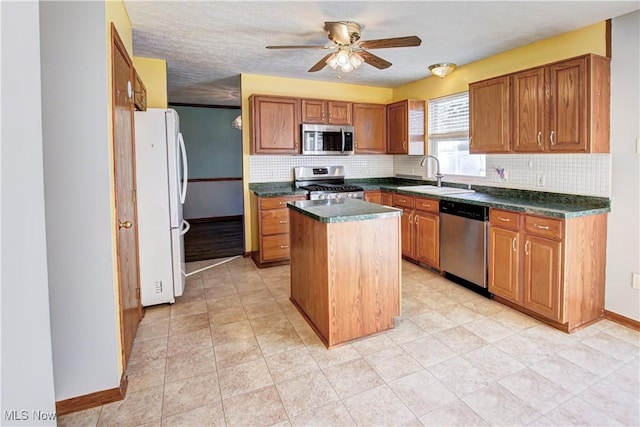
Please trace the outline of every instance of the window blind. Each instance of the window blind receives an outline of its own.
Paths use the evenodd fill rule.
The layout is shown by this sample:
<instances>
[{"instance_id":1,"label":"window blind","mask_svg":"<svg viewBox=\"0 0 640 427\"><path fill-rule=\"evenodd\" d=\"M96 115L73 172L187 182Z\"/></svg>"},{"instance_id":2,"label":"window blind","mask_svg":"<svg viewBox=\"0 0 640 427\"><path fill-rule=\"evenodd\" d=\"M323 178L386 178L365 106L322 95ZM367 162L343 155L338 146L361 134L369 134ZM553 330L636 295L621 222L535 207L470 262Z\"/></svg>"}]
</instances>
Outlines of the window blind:
<instances>
[{"instance_id":1,"label":"window blind","mask_svg":"<svg viewBox=\"0 0 640 427\"><path fill-rule=\"evenodd\" d=\"M429 100L428 107L429 138L434 139L454 139L467 138L469 133L469 103L468 92L464 92L452 95Z\"/></svg>"}]
</instances>

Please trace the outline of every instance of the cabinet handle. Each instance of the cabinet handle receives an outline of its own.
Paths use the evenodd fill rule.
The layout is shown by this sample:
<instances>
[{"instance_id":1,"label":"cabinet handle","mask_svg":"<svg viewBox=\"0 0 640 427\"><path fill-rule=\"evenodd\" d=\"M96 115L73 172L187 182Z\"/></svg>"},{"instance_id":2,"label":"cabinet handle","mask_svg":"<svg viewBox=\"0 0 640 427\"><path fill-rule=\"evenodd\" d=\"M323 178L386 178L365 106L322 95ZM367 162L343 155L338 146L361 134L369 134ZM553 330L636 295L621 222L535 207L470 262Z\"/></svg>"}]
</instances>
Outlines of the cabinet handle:
<instances>
[{"instance_id":1,"label":"cabinet handle","mask_svg":"<svg viewBox=\"0 0 640 427\"><path fill-rule=\"evenodd\" d=\"M510 219L501 217L498 218L498 219L503 222L510 222Z\"/></svg>"},{"instance_id":2,"label":"cabinet handle","mask_svg":"<svg viewBox=\"0 0 640 427\"><path fill-rule=\"evenodd\" d=\"M354 148L357 148L358 146L357 142L358 141L354 142Z\"/></svg>"},{"instance_id":3,"label":"cabinet handle","mask_svg":"<svg viewBox=\"0 0 640 427\"><path fill-rule=\"evenodd\" d=\"M543 145L541 143L541 140L542 132L538 132L537 137L537 145L539 146Z\"/></svg>"},{"instance_id":4,"label":"cabinet handle","mask_svg":"<svg viewBox=\"0 0 640 427\"><path fill-rule=\"evenodd\" d=\"M410 214L409 217L409 223L410 225L413 221L413 214Z\"/></svg>"},{"instance_id":5,"label":"cabinet handle","mask_svg":"<svg viewBox=\"0 0 640 427\"><path fill-rule=\"evenodd\" d=\"M415 219L415 223L417 226L418 222L418 218L419 218L416 214Z\"/></svg>"},{"instance_id":6,"label":"cabinet handle","mask_svg":"<svg viewBox=\"0 0 640 427\"><path fill-rule=\"evenodd\" d=\"M542 229L545 230L549 230L549 226L544 226L536 224L533 224L534 228Z\"/></svg>"},{"instance_id":7,"label":"cabinet handle","mask_svg":"<svg viewBox=\"0 0 640 427\"><path fill-rule=\"evenodd\" d=\"M551 131L549 139L550 139L550 143L553 145L555 145L556 144L554 138L554 133L556 132L552 131Z\"/></svg>"},{"instance_id":8,"label":"cabinet handle","mask_svg":"<svg viewBox=\"0 0 640 427\"><path fill-rule=\"evenodd\" d=\"M280 201L279 204L282 205L286 205L287 202L285 201Z\"/></svg>"},{"instance_id":9,"label":"cabinet handle","mask_svg":"<svg viewBox=\"0 0 640 427\"><path fill-rule=\"evenodd\" d=\"M469 139L469 144L471 147L472 143L472 136L470 136Z\"/></svg>"},{"instance_id":10,"label":"cabinet handle","mask_svg":"<svg viewBox=\"0 0 640 427\"><path fill-rule=\"evenodd\" d=\"M280 246L281 249L285 249L289 248L289 245L280 245Z\"/></svg>"},{"instance_id":11,"label":"cabinet handle","mask_svg":"<svg viewBox=\"0 0 640 427\"><path fill-rule=\"evenodd\" d=\"M400 202L404 203L407 201L404 199L399 199Z\"/></svg>"},{"instance_id":12,"label":"cabinet handle","mask_svg":"<svg viewBox=\"0 0 640 427\"><path fill-rule=\"evenodd\" d=\"M289 222L286 220L280 220L279 223L281 224L285 224Z\"/></svg>"},{"instance_id":13,"label":"cabinet handle","mask_svg":"<svg viewBox=\"0 0 640 427\"><path fill-rule=\"evenodd\" d=\"M407 145L406 141L403 141L403 149L406 150L407 150Z\"/></svg>"},{"instance_id":14,"label":"cabinet handle","mask_svg":"<svg viewBox=\"0 0 640 427\"><path fill-rule=\"evenodd\" d=\"M525 253L528 257L529 254L529 250L530 242L528 239L525 244Z\"/></svg>"},{"instance_id":15,"label":"cabinet handle","mask_svg":"<svg viewBox=\"0 0 640 427\"><path fill-rule=\"evenodd\" d=\"M517 251L516 242L517 239L515 238L513 238L512 245L513 251L515 252Z\"/></svg>"}]
</instances>

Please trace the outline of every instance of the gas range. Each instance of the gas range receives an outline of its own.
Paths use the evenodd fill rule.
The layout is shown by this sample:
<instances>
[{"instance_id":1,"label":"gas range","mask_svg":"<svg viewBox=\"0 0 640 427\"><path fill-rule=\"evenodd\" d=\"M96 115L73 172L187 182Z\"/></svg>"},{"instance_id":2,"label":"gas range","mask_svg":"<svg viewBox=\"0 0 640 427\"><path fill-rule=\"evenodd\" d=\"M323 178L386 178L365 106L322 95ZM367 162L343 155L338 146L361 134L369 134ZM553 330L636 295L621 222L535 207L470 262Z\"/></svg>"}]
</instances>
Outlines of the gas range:
<instances>
[{"instance_id":1,"label":"gas range","mask_svg":"<svg viewBox=\"0 0 640 427\"><path fill-rule=\"evenodd\" d=\"M294 179L296 188L303 189L308 191L307 196L309 200L321 200L347 198L364 199L364 191L362 187L345 183L344 180L345 175L343 166L324 166L322 167L298 167L294 168Z\"/></svg>"}]
</instances>

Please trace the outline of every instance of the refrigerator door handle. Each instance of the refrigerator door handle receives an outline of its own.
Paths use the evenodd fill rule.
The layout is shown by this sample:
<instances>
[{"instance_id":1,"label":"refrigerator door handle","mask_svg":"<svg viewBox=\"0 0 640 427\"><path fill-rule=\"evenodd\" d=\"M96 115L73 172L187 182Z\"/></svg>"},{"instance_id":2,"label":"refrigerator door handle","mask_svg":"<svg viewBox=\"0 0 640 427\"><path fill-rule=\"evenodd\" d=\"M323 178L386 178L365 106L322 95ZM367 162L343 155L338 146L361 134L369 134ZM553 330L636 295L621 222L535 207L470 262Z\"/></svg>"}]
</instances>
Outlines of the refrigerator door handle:
<instances>
[{"instance_id":1,"label":"refrigerator door handle","mask_svg":"<svg viewBox=\"0 0 640 427\"><path fill-rule=\"evenodd\" d=\"M190 223L187 221L183 219L182 224L180 231L180 235L185 235L190 229Z\"/></svg>"},{"instance_id":2,"label":"refrigerator door handle","mask_svg":"<svg viewBox=\"0 0 640 427\"><path fill-rule=\"evenodd\" d=\"M181 131L178 135L178 138L181 155L182 161L183 171L182 184L180 194L180 200L181 204L184 204L186 198L188 179L188 164L185 144Z\"/></svg>"}]
</instances>

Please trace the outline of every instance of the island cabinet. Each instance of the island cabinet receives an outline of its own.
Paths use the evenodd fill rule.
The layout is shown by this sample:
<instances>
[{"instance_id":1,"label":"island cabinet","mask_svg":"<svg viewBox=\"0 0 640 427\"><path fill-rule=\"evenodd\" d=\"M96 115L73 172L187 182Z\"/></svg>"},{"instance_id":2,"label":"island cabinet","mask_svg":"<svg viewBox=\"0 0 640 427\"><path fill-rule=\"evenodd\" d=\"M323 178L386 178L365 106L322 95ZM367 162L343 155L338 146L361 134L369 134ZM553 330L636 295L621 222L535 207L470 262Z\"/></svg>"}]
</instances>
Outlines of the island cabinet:
<instances>
[{"instance_id":1,"label":"island cabinet","mask_svg":"<svg viewBox=\"0 0 640 427\"><path fill-rule=\"evenodd\" d=\"M353 106L353 121L355 141L355 150L356 154L360 154L377 153L382 154L386 153L386 135L387 131L386 114L386 106L382 104L371 104L355 103Z\"/></svg>"},{"instance_id":2,"label":"island cabinet","mask_svg":"<svg viewBox=\"0 0 640 427\"><path fill-rule=\"evenodd\" d=\"M572 218L550 218L495 209L491 209L489 233L489 290L496 300L524 312L566 332L572 332L602 318L604 314L604 291L606 224L606 214L589 215Z\"/></svg>"},{"instance_id":3,"label":"island cabinet","mask_svg":"<svg viewBox=\"0 0 640 427\"><path fill-rule=\"evenodd\" d=\"M320 99L301 99L301 105L302 123L321 124L352 125L352 103L348 102L324 100Z\"/></svg>"},{"instance_id":4,"label":"island cabinet","mask_svg":"<svg viewBox=\"0 0 640 427\"><path fill-rule=\"evenodd\" d=\"M306 196L257 197L253 195L253 200L257 214L257 220L255 224L258 230L259 250L252 253L252 258L258 267L272 266L289 262L289 212L286 205L288 201L301 200L305 200Z\"/></svg>"},{"instance_id":5,"label":"island cabinet","mask_svg":"<svg viewBox=\"0 0 640 427\"><path fill-rule=\"evenodd\" d=\"M425 149L425 100L405 100L387 105L386 109L387 115L387 153L394 154L424 155Z\"/></svg>"},{"instance_id":6,"label":"island cabinet","mask_svg":"<svg viewBox=\"0 0 640 427\"><path fill-rule=\"evenodd\" d=\"M300 100L296 98L256 95L252 95L250 99L251 109L250 113L251 119L251 134L252 146L251 154L298 154L300 150Z\"/></svg>"},{"instance_id":7,"label":"island cabinet","mask_svg":"<svg viewBox=\"0 0 640 427\"><path fill-rule=\"evenodd\" d=\"M439 254L440 250L439 241L439 230L440 226L439 209L439 201L432 199L408 196L400 194L393 194L393 206L402 208L404 213L401 220L402 254L403 256L412 260L424 263L436 269L440 269L439 260Z\"/></svg>"},{"instance_id":8,"label":"island cabinet","mask_svg":"<svg viewBox=\"0 0 640 427\"><path fill-rule=\"evenodd\" d=\"M401 275L401 260L399 242L399 211L356 200L345 199L337 202L317 201L296 202L295 206L302 204L310 205L309 210L301 212L290 205L291 263L291 300L315 331L324 344L329 347L393 328L394 318L400 315ZM327 216L316 217L307 215L316 208ZM362 216L349 217L349 212L361 208ZM332 217L334 211L337 217Z\"/></svg>"}]
</instances>

